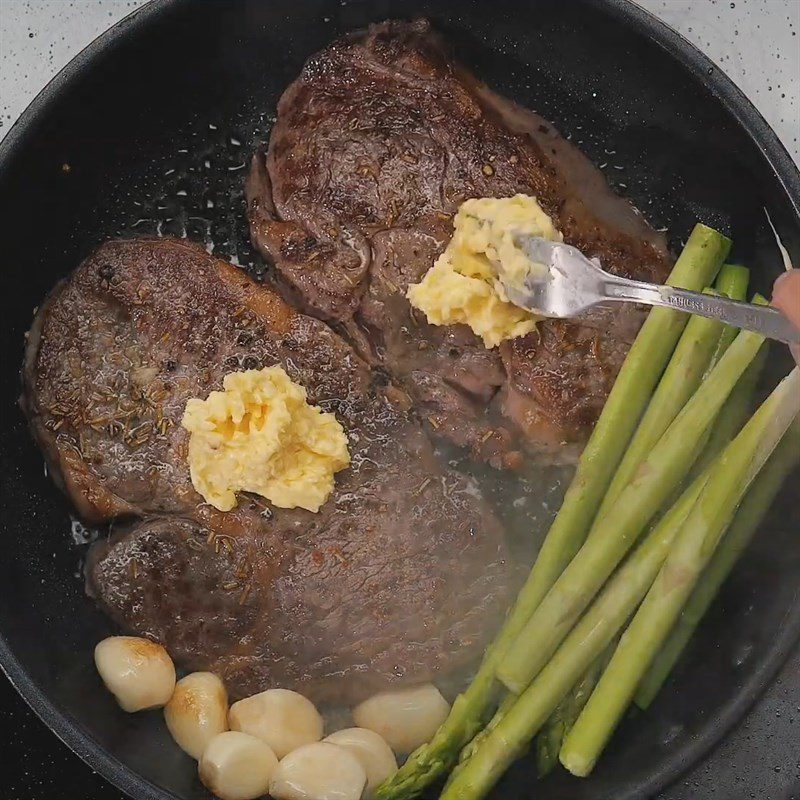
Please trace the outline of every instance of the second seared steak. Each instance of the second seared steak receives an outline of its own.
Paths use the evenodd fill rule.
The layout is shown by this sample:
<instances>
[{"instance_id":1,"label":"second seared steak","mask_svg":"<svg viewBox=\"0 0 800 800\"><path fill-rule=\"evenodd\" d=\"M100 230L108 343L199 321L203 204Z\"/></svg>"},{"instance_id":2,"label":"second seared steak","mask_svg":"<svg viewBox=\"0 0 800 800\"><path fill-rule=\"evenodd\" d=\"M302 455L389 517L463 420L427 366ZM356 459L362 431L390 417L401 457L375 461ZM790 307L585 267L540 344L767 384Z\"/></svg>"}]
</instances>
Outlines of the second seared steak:
<instances>
[{"instance_id":1,"label":"second seared steak","mask_svg":"<svg viewBox=\"0 0 800 800\"><path fill-rule=\"evenodd\" d=\"M48 297L36 317L26 353L24 406L51 470L85 518L100 522L122 518L110 539L94 546L87 572L89 589L104 609L127 630L161 641L183 666L219 673L235 698L276 686L296 689L316 700L352 702L395 683L426 681L461 669L479 655L508 604L508 568L502 531L470 479L440 467L421 428L407 417L408 397L383 381L375 382L366 364L324 322L296 313L270 290L188 242L163 240L112 241L103 245ZM279 365L308 391L309 401L335 413L348 435L352 466L336 475L335 492L318 513L272 508L258 498L241 494L238 508L222 514L206 504L192 487L187 461L188 434L180 423L187 400L220 389L226 372Z\"/></svg>"},{"instance_id":2,"label":"second seared steak","mask_svg":"<svg viewBox=\"0 0 800 800\"><path fill-rule=\"evenodd\" d=\"M581 442L599 413L641 318L637 313L617 311L585 324L547 320L534 332L489 352L466 326L433 327L405 301L407 286L423 276L451 238L453 214L466 198L535 195L569 242L601 260L609 271L642 279L663 280L670 267L664 244L628 203L612 194L600 172L540 117L494 94L451 60L427 22L387 22L343 38L310 59L281 99L267 152L255 155L247 188L252 241L274 265L282 288L310 312L338 325L366 358L382 365L405 386L431 428L499 465L519 461L510 454L511 430L521 429L535 450L558 454L564 442Z\"/></svg>"}]
</instances>

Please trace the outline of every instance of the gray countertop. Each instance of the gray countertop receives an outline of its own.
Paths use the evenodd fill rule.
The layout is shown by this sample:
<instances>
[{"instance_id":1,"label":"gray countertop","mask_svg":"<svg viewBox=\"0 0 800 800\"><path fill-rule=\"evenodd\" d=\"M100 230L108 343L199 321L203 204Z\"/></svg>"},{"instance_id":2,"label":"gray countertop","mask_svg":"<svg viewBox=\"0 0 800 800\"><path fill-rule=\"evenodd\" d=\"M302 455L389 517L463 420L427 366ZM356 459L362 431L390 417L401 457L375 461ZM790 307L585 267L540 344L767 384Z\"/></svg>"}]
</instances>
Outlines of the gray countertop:
<instances>
[{"instance_id":1,"label":"gray countertop","mask_svg":"<svg viewBox=\"0 0 800 800\"><path fill-rule=\"evenodd\" d=\"M800 0L639 0L640 4L670 24L712 58L739 85L773 127L799 165L800 156ZM77 52L113 23L143 4L146 0L0 0L0 139L36 94ZM800 719L800 654L798 650L758 705L747 715L735 733L717 747L712 755L683 778L662 800L741 800L769 798L792 800L800 797L800 748L795 762L780 762L773 753L772 737L785 737L787 730L796 734ZM119 794L90 773L32 717L8 686L0 687L0 726L5 731L14 730L17 758L9 758L3 779L3 798L36 800L120 798ZM743 740L747 740L747 764L735 764Z\"/></svg>"}]
</instances>

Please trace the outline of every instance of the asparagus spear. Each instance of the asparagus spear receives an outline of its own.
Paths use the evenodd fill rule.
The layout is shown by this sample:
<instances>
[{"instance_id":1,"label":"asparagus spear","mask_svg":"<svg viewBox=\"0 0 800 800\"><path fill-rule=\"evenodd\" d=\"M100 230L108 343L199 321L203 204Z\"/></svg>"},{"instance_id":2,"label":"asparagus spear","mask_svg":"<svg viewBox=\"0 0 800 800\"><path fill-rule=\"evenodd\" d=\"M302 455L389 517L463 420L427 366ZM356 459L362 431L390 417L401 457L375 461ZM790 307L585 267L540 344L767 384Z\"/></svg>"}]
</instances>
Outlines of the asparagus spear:
<instances>
[{"instance_id":1,"label":"asparagus spear","mask_svg":"<svg viewBox=\"0 0 800 800\"><path fill-rule=\"evenodd\" d=\"M528 619L582 543L617 464L687 321L685 314L662 308L654 308L650 312L629 352L583 454L560 511L547 536L531 572L495 641L487 651L477 674L467 690L456 698L448 717L431 741L413 753L399 771L376 790L378 800L403 800L416 796L454 764L461 749L480 729L495 698L495 673L497 665ZM731 241L711 228L698 223L693 230L669 277L668 284L699 291L711 282L730 249Z\"/></svg>"},{"instance_id":2,"label":"asparagus spear","mask_svg":"<svg viewBox=\"0 0 800 800\"><path fill-rule=\"evenodd\" d=\"M749 282L749 269L741 265L725 264L720 270L714 287L717 292L735 300L745 301L747 295L747 290ZM711 361L712 367L732 343L738 333L738 329L730 325L725 325L715 353Z\"/></svg>"},{"instance_id":3,"label":"asparagus spear","mask_svg":"<svg viewBox=\"0 0 800 800\"><path fill-rule=\"evenodd\" d=\"M480 800L541 727L582 674L602 653L622 628L650 587L666 557L670 546L699 496L708 477L708 472L695 479L611 579L541 672L494 725L480 743L454 772L440 800Z\"/></svg>"},{"instance_id":4,"label":"asparagus spear","mask_svg":"<svg viewBox=\"0 0 800 800\"><path fill-rule=\"evenodd\" d=\"M796 421L784 436L762 471L755 480L743 500L731 525L691 594L679 618L638 687L635 697L636 704L642 709L647 709L659 691L736 562L754 535L787 477L800 461L800 424Z\"/></svg>"},{"instance_id":5,"label":"asparagus spear","mask_svg":"<svg viewBox=\"0 0 800 800\"><path fill-rule=\"evenodd\" d=\"M709 429L726 398L762 344L763 336L744 331L739 333L733 343L681 411L638 469L633 479L620 494L613 515L598 517L586 542L557 580L531 617L498 668L497 676L510 691L520 693L544 665L605 581L630 548L646 525L681 482L696 458L705 433Z\"/></svg>"},{"instance_id":6,"label":"asparagus spear","mask_svg":"<svg viewBox=\"0 0 800 800\"><path fill-rule=\"evenodd\" d=\"M732 391L722 408L714 425L709 434L704 448L694 465L691 475L697 475L705 469L739 431L752 410L754 393L768 353L768 344L764 343L756 356Z\"/></svg>"},{"instance_id":7,"label":"asparagus spear","mask_svg":"<svg viewBox=\"0 0 800 800\"><path fill-rule=\"evenodd\" d=\"M617 469L597 514L600 520L616 503L622 491L632 480L638 468L698 387L716 350L725 325L720 321L694 316L687 323L664 373Z\"/></svg>"},{"instance_id":8,"label":"asparagus spear","mask_svg":"<svg viewBox=\"0 0 800 800\"><path fill-rule=\"evenodd\" d=\"M516 701L516 696L508 692L491 718L481 730L475 735L473 739L466 744L459 754L459 762L469 759L474 752L479 748L482 742L499 724L507 713L513 706Z\"/></svg>"},{"instance_id":9,"label":"asparagus spear","mask_svg":"<svg viewBox=\"0 0 800 800\"><path fill-rule=\"evenodd\" d=\"M563 741L584 707L614 651L616 644L616 637L606 648L600 656L592 662L578 682L562 701L548 719L536 738L536 759L539 776L543 777L551 772L558 763L558 757Z\"/></svg>"},{"instance_id":10,"label":"asparagus spear","mask_svg":"<svg viewBox=\"0 0 800 800\"><path fill-rule=\"evenodd\" d=\"M703 375L716 363L732 342L738 331L732 326L718 324L706 327L699 318L692 318L688 322L656 391L606 494L598 516L606 512L645 456L694 391ZM536 748L539 775L547 774L555 767L563 739L584 706L611 654L611 646L587 671L570 694L565 697L537 737ZM747 403L730 403L738 396L743 377L732 391L713 427L712 438L700 457L705 467L736 432L744 418L738 419L736 412L741 408L742 414L746 413ZM738 300L745 300L750 271L740 265L724 264L720 271L714 287L717 292ZM723 425L723 418L730 421Z\"/></svg>"},{"instance_id":11,"label":"asparagus spear","mask_svg":"<svg viewBox=\"0 0 800 800\"><path fill-rule=\"evenodd\" d=\"M676 620L732 518L748 487L800 411L800 368L796 368L777 387L716 461L698 499L685 521L663 566L625 633L589 701L566 739L560 755L561 763L575 775L584 776L589 773L633 696L638 685Z\"/></svg>"}]
</instances>

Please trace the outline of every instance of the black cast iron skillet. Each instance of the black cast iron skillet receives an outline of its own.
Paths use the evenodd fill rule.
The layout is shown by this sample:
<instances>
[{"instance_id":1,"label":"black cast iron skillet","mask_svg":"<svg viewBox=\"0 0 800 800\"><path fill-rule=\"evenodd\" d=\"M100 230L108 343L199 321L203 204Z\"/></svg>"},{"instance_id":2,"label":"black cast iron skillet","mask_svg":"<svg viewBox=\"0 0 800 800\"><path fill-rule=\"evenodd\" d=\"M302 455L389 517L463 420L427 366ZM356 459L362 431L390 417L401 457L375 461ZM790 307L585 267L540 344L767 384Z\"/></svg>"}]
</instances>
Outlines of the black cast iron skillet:
<instances>
[{"instance_id":1,"label":"black cast iron skillet","mask_svg":"<svg viewBox=\"0 0 800 800\"><path fill-rule=\"evenodd\" d=\"M754 268L756 287L765 292L781 267L762 209L768 207L786 245L800 262L800 176L769 127L726 77L679 36L625 0L491 0L237 0L194 2L170 0L146 6L83 51L38 97L0 146L0 228L7 285L2 294L2 425L0 429L0 536L0 662L12 681L42 719L89 764L134 797L150 800L207 798L195 777L194 765L169 740L158 714L125 715L102 688L92 666L92 646L113 629L84 596L78 566L85 549L72 544L68 504L48 478L16 405L24 334L44 294L108 235L163 232L214 242L216 252L263 271L247 243L242 196L244 165L255 142L266 137L276 101L306 57L343 32L389 17L430 16L453 44L459 57L495 88L549 118L607 172L618 191L627 195L678 245L697 218L728 231L735 240L735 258ZM625 721L591 779L579 781L558 773L541 786L541 796L564 798L646 798L667 785L725 735L772 678L800 634L800 518L790 499L796 479L779 500L755 543L726 586L678 672L647 715ZM528 798L533 792L533 762L522 760L496 790L496 798ZM786 354L774 352L765 385L787 370ZM789 751L796 742L775 743Z\"/></svg>"}]
</instances>

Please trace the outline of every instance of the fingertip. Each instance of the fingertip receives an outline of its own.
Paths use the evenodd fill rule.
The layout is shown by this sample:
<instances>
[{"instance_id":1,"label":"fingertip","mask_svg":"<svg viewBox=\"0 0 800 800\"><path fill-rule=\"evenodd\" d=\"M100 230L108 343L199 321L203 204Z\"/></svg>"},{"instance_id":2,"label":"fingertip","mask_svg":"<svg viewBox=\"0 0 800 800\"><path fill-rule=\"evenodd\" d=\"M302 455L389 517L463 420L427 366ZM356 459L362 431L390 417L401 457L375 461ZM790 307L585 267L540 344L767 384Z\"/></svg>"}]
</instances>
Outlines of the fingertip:
<instances>
[{"instance_id":1,"label":"fingertip","mask_svg":"<svg viewBox=\"0 0 800 800\"><path fill-rule=\"evenodd\" d=\"M772 304L783 312L796 326L800 327L800 270L795 269L784 273L774 282Z\"/></svg>"}]
</instances>

